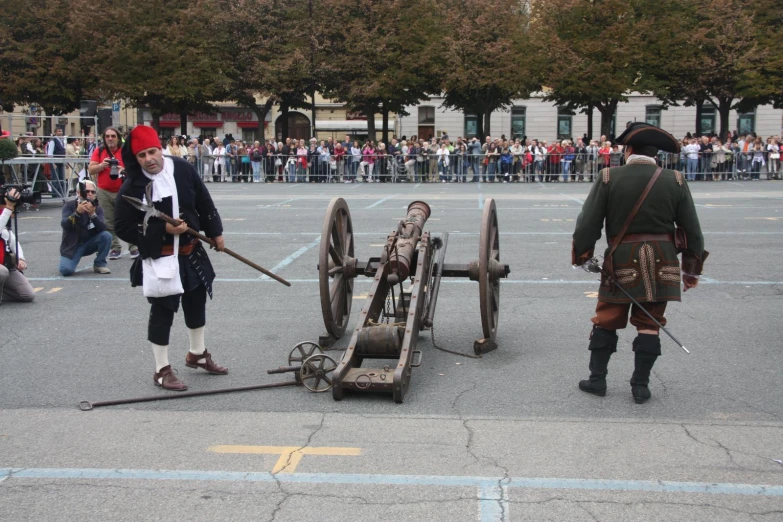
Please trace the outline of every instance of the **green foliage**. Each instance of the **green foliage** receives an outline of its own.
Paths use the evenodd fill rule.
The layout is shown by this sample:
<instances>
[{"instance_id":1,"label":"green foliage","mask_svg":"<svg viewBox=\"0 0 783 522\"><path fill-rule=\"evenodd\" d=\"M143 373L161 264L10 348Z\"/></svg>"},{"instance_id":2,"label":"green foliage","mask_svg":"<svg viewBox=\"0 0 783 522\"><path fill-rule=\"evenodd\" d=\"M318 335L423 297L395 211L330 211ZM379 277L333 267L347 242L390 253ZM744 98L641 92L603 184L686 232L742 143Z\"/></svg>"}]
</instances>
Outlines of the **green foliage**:
<instances>
[{"instance_id":1,"label":"green foliage","mask_svg":"<svg viewBox=\"0 0 783 522\"><path fill-rule=\"evenodd\" d=\"M453 2L444 0L437 3L436 15L442 39L435 39L429 52L434 58L434 71L445 94L445 106L480 116L478 132L482 140L489 128L491 112L509 106L513 98L526 98L538 85L530 70L531 41L528 32L529 22L527 12L521 9L519 0L487 0L483 2Z\"/></svg>"},{"instance_id":2,"label":"green foliage","mask_svg":"<svg viewBox=\"0 0 783 522\"><path fill-rule=\"evenodd\" d=\"M18 153L17 148L13 141L9 139L0 139L0 161L4 161L13 159L17 157Z\"/></svg>"},{"instance_id":3,"label":"green foliage","mask_svg":"<svg viewBox=\"0 0 783 522\"><path fill-rule=\"evenodd\" d=\"M80 66L85 58L86 49L77 35L72 32L69 23L71 13L57 0L36 1L33 6L26 2L4 2L0 13L0 96L8 109L15 104L39 104L50 114L63 114L78 108L82 93L92 84L92 80Z\"/></svg>"}]
</instances>

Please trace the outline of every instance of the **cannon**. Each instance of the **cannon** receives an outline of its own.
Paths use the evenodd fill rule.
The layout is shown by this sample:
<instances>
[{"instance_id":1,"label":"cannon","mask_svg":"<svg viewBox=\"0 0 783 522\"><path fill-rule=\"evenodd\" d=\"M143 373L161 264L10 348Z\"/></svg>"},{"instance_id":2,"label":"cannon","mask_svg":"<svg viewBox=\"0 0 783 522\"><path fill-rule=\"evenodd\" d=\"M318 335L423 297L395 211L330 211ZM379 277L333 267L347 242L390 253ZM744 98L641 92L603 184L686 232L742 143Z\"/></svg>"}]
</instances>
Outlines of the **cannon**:
<instances>
[{"instance_id":1,"label":"cannon","mask_svg":"<svg viewBox=\"0 0 783 522\"><path fill-rule=\"evenodd\" d=\"M443 277L465 278L478 282L483 337L473 344L477 356L496 348L500 290L500 279L507 277L510 271L509 266L501 263L497 214L494 198L485 199L479 238L479 258L467 264L445 264L448 232L434 238L423 229L431 213L430 205L422 201L414 201L408 207L407 215L388 236L379 256L361 262L355 256L355 240L350 211L344 199L335 197L328 206L323 224L318 265L320 302L327 335L321 337L321 344L333 343L344 335L350 319L355 278L361 275L373 279L361 312L359 322L343 355L332 374L332 395L335 400L342 400L345 390L390 393L396 403L402 403L409 387L412 369L421 363L421 351L416 349L420 330L433 327L440 284ZM388 360L376 368L362 366L366 360ZM409 278L411 283L407 289L404 284Z\"/></svg>"}]
</instances>

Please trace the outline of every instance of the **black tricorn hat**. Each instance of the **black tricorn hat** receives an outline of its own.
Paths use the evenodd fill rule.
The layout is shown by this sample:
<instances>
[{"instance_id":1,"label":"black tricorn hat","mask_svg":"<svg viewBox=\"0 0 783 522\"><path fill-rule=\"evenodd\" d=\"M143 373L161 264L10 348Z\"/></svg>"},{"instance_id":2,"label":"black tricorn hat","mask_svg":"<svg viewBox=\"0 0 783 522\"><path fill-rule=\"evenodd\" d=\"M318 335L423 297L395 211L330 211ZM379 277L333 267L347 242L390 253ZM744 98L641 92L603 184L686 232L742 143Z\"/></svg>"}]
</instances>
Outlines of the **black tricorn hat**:
<instances>
[{"instance_id":1,"label":"black tricorn hat","mask_svg":"<svg viewBox=\"0 0 783 522\"><path fill-rule=\"evenodd\" d=\"M617 144L635 146L650 146L655 147L662 151L673 153L680 153L680 144L671 134L655 126L641 122L634 122L616 139Z\"/></svg>"}]
</instances>

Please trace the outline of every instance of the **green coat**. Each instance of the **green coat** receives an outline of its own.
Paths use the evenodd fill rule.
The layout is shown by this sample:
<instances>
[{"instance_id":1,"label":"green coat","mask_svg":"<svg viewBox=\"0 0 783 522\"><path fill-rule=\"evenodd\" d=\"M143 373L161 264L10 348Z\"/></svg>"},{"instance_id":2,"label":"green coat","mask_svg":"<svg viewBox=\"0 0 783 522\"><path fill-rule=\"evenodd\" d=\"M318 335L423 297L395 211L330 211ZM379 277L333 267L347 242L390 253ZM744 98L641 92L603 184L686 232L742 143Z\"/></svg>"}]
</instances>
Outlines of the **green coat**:
<instances>
[{"instance_id":1,"label":"green coat","mask_svg":"<svg viewBox=\"0 0 783 522\"><path fill-rule=\"evenodd\" d=\"M680 172L664 169L625 234L675 234L675 225L684 231L687 238L687 247L683 252L682 265L677 257L678 251L672 241L652 241L620 244L613 255L613 260L616 279L634 298L641 302L680 301L680 270L690 275L701 275L704 261L709 253L704 250L704 240L693 200L687 184ZM573 237L572 264L580 265L593 257L595 244L601 237L604 226L607 238L617 235L656 170L656 165L633 159L628 165L603 170L596 180L577 220ZM631 301L603 277L598 300L611 303L627 303ZM610 251L607 246L604 256Z\"/></svg>"}]
</instances>

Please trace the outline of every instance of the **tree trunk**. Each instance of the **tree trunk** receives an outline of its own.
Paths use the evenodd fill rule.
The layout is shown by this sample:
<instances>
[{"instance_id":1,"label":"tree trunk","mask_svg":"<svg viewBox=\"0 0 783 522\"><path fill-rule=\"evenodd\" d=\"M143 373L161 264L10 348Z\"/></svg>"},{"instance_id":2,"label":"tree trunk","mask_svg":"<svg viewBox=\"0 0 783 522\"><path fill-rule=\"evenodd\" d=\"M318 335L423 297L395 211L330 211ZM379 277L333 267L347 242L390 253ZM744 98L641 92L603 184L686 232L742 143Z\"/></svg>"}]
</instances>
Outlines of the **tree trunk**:
<instances>
[{"instance_id":1,"label":"tree trunk","mask_svg":"<svg viewBox=\"0 0 783 522\"><path fill-rule=\"evenodd\" d=\"M311 137L317 137L316 126L316 115L315 92L315 88L311 92L311 120L312 118L311 127Z\"/></svg>"},{"instance_id":2,"label":"tree trunk","mask_svg":"<svg viewBox=\"0 0 783 522\"><path fill-rule=\"evenodd\" d=\"M152 120L151 125L156 131L159 135L161 111L157 110L152 110L151 113Z\"/></svg>"},{"instance_id":3,"label":"tree trunk","mask_svg":"<svg viewBox=\"0 0 783 522\"><path fill-rule=\"evenodd\" d=\"M388 139L389 127L388 129L389 123L389 112L387 102L383 101L381 110L382 112L382 141L387 145L389 141Z\"/></svg>"},{"instance_id":4,"label":"tree trunk","mask_svg":"<svg viewBox=\"0 0 783 522\"><path fill-rule=\"evenodd\" d=\"M586 112L587 116L587 131L588 139L593 140L593 118L594 108L592 104L589 104ZM589 143L585 143L585 146L589 145Z\"/></svg>"},{"instance_id":5,"label":"tree trunk","mask_svg":"<svg viewBox=\"0 0 783 522\"><path fill-rule=\"evenodd\" d=\"M485 109L482 116L483 122L483 134L481 139L481 143L484 143L485 135L491 133L491 123L492 109Z\"/></svg>"},{"instance_id":6,"label":"tree trunk","mask_svg":"<svg viewBox=\"0 0 783 522\"><path fill-rule=\"evenodd\" d=\"M288 121L289 117L289 107L287 103L282 103L280 107L280 114L279 118L281 123L280 124L281 138L280 136L279 141L285 142L285 140L289 135Z\"/></svg>"},{"instance_id":7,"label":"tree trunk","mask_svg":"<svg viewBox=\"0 0 783 522\"><path fill-rule=\"evenodd\" d=\"M271 109L274 102L272 98L269 98L262 107L255 103L252 104L251 108L256 115L258 120L258 124L257 129L260 143L263 145L266 141L265 136L265 129L264 125L266 118L266 116Z\"/></svg>"},{"instance_id":8,"label":"tree trunk","mask_svg":"<svg viewBox=\"0 0 783 522\"><path fill-rule=\"evenodd\" d=\"M364 113L367 118L368 136L368 140L375 142L376 138L375 119L375 108L371 105L367 105L364 111Z\"/></svg>"},{"instance_id":9,"label":"tree trunk","mask_svg":"<svg viewBox=\"0 0 783 522\"><path fill-rule=\"evenodd\" d=\"M615 136L611 134L611 125L617 105L617 100L612 100L606 104L599 104L597 107L601 115L601 135L606 135L608 140L614 141Z\"/></svg>"},{"instance_id":10,"label":"tree trunk","mask_svg":"<svg viewBox=\"0 0 783 522\"><path fill-rule=\"evenodd\" d=\"M181 135L187 135L187 115L188 117L187 111L184 110L180 112L180 125Z\"/></svg>"},{"instance_id":11,"label":"tree trunk","mask_svg":"<svg viewBox=\"0 0 783 522\"><path fill-rule=\"evenodd\" d=\"M729 130L729 122L732 99L723 98L719 98L718 110L720 118L720 129L719 134L720 138L724 143L728 136Z\"/></svg>"}]
</instances>

